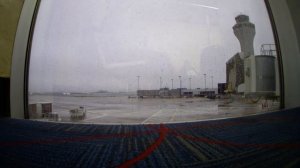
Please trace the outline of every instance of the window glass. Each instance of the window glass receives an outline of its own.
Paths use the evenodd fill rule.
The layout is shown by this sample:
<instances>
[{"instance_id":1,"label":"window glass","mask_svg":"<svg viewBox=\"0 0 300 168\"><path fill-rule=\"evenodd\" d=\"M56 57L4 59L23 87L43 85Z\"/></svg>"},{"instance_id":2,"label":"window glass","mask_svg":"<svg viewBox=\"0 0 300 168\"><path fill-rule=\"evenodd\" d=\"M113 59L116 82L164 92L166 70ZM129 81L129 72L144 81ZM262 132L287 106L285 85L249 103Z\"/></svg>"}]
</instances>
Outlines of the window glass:
<instances>
[{"instance_id":1,"label":"window glass","mask_svg":"<svg viewBox=\"0 0 300 168\"><path fill-rule=\"evenodd\" d=\"M263 1L259 0L143 0L109 0L66 0L64 1L42 1L40 7L34 32L30 62L29 85L29 104L28 112L31 119L67 122L94 123L131 123L138 124L172 122L181 122L241 116L259 114L279 108L279 81L276 50L269 18Z\"/></svg>"}]
</instances>

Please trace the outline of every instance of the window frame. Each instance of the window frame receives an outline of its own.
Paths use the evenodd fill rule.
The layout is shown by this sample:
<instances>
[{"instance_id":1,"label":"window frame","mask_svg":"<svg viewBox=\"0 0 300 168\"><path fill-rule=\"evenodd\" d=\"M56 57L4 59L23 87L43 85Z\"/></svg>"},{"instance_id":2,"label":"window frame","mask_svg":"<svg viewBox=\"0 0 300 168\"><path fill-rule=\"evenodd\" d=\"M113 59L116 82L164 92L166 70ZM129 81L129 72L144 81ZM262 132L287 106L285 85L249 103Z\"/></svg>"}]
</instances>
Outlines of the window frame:
<instances>
[{"instance_id":1,"label":"window frame","mask_svg":"<svg viewBox=\"0 0 300 168\"><path fill-rule=\"evenodd\" d=\"M39 6L41 2L40 0L25 0L21 14L16 34L13 52L12 64L11 79L10 93L11 107L11 118L28 119L29 117L28 110L28 83L29 75L30 57L32 40L34 32L34 28L36 20L38 14ZM280 40L277 28L273 11L276 5L286 3L283 1L278 1L264 0L269 16L270 21L277 50L278 63L280 83L280 109L285 108L285 85L284 74L284 70L282 52L283 51L280 44ZM289 12L287 7L284 12Z\"/></svg>"}]
</instances>

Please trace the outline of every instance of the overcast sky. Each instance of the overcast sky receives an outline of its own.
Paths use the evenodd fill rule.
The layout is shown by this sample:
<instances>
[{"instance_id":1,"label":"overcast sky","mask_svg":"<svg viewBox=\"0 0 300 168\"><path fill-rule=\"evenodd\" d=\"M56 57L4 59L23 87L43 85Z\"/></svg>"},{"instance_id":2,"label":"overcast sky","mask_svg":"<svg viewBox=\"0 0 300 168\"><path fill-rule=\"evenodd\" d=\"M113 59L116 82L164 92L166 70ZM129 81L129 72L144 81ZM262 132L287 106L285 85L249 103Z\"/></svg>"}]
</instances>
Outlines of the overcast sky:
<instances>
[{"instance_id":1,"label":"overcast sky","mask_svg":"<svg viewBox=\"0 0 300 168\"><path fill-rule=\"evenodd\" d=\"M140 76L140 89L157 89L160 85L160 77L162 77L162 85L171 88L171 79L174 79L174 88L179 87L178 75L182 76L182 86L189 88L189 82L188 78L192 78L192 88L204 87L204 73L207 74L207 88L212 86L212 75L214 87L217 87L217 83L226 82L226 61L236 53L240 51L240 45L233 33L232 27L235 23L235 16L242 14L249 15L250 21L256 25L256 34L254 42L255 54L259 54L261 44L268 43L274 43L270 24L263 0L83 0L76 0L48 1L41 2L33 39L30 67L29 92L55 92L59 91L72 92L88 92L101 90L118 91L133 91L137 89L137 76Z\"/></svg>"}]
</instances>

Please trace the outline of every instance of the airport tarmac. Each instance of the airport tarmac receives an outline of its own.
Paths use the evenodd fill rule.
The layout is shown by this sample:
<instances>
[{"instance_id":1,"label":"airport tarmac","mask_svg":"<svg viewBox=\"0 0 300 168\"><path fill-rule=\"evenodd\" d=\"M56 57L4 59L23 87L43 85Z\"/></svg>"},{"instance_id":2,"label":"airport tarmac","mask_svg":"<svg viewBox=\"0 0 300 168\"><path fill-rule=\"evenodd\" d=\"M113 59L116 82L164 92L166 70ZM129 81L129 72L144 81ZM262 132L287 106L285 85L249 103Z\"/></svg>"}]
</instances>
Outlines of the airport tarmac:
<instances>
[{"instance_id":1,"label":"airport tarmac","mask_svg":"<svg viewBox=\"0 0 300 168\"><path fill-rule=\"evenodd\" d=\"M145 99L129 98L125 96L99 97L95 96L60 96L38 95L34 95L29 98L30 103L43 102L53 102L53 112L59 113L60 122L90 123L97 124L152 124L167 123L190 122L205 120L219 119L237 117L260 114L276 110L279 106L279 102L268 102L269 106L268 108L262 108L261 102L253 104L244 102L239 100L221 99L215 99L213 100L205 98L175 98L171 99L149 98ZM77 121L71 121L69 110L77 108L82 105L87 111L85 119Z\"/></svg>"}]
</instances>

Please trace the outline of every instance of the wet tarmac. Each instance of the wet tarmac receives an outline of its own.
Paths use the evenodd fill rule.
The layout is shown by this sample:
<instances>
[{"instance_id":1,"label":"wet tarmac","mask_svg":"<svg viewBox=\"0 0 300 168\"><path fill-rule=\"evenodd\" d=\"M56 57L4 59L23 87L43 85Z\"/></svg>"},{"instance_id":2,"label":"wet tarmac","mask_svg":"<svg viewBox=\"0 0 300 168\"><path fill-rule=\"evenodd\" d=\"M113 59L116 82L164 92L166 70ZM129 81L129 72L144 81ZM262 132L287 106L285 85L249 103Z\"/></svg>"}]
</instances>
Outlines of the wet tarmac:
<instances>
[{"instance_id":1,"label":"wet tarmac","mask_svg":"<svg viewBox=\"0 0 300 168\"><path fill-rule=\"evenodd\" d=\"M29 96L30 103L45 102L49 102L53 103L53 112L58 113L60 122L92 123L97 124L153 124L166 123L191 122L203 120L207 120L229 118L260 114L278 109L280 103L276 102L268 101L268 108L262 108L262 102L254 103L248 103L240 99L215 99L213 100L205 98L179 98L165 99L155 98L151 99L149 98L145 99L129 98L125 96L99 97L95 96L59 96L39 95ZM87 111L85 119L77 121L71 121L69 111L72 109L77 108L82 105Z\"/></svg>"}]
</instances>

